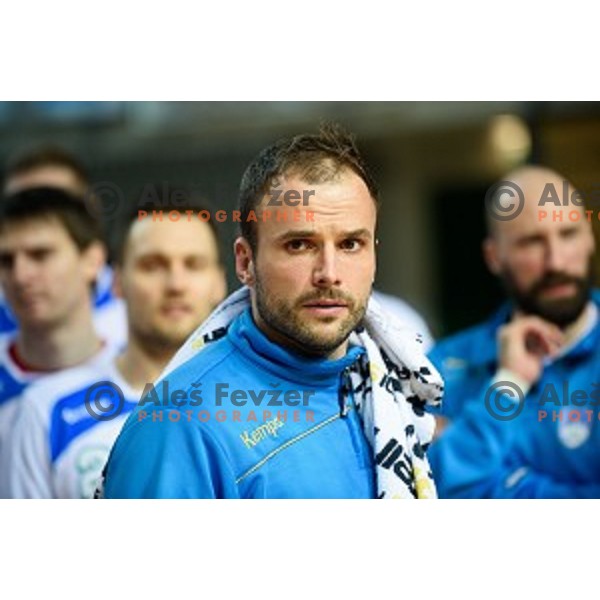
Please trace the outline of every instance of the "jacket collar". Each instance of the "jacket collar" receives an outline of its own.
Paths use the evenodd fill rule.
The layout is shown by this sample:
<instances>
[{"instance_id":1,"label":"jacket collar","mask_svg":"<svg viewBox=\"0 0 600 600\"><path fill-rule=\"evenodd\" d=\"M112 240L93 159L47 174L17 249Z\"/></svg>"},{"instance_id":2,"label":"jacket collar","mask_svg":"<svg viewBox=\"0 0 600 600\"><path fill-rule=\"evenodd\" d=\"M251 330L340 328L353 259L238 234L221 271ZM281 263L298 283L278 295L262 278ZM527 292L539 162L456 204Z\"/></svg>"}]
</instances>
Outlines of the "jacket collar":
<instances>
[{"instance_id":1,"label":"jacket collar","mask_svg":"<svg viewBox=\"0 0 600 600\"><path fill-rule=\"evenodd\" d=\"M231 342L244 356L261 368L277 377L312 387L328 387L337 383L342 372L355 363L360 355L364 353L364 348L357 346L349 347L347 354L339 359L335 360L319 357L304 356L269 340L254 322L250 309L247 309L231 323L228 335Z\"/></svg>"}]
</instances>

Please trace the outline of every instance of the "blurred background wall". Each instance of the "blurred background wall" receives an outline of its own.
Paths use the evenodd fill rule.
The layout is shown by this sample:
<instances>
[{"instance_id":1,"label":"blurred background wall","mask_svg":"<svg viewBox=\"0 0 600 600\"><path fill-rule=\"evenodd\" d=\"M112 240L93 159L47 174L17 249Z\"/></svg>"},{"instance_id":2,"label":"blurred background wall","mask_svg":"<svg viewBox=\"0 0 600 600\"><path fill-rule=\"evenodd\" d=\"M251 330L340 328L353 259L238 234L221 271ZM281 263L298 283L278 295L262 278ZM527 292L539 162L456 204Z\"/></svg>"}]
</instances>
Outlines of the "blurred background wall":
<instances>
[{"instance_id":1,"label":"blurred background wall","mask_svg":"<svg viewBox=\"0 0 600 600\"><path fill-rule=\"evenodd\" d=\"M423 314L438 337L482 319L503 296L482 262L480 248L483 237L483 200L487 188L509 168L529 160L544 163L564 174L585 192L600 184L600 103L579 102L251 102L0 102L0 161L41 142L61 146L83 159L95 183L110 182L118 191L105 187L105 194L117 194L117 210L107 217L108 223L135 198L145 184L166 181L176 185L191 186L215 208L232 209L236 206L238 185L245 166L259 150L281 136L315 130L323 120L335 120L354 132L379 182L383 201L380 216L377 288L405 298ZM229 249L236 233L234 224L219 224ZM226 254L230 285L236 286L231 255ZM594 215L596 232L599 224Z\"/></svg>"}]
</instances>

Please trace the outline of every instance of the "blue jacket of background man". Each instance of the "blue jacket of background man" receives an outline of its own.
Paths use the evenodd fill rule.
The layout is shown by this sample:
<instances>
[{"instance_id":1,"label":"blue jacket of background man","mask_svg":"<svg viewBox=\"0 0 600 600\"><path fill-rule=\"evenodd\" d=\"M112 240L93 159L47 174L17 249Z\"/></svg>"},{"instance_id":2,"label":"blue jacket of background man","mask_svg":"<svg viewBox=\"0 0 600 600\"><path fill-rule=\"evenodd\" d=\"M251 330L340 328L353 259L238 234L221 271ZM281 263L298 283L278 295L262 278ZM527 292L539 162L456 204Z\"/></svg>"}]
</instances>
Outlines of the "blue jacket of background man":
<instances>
[{"instance_id":1,"label":"blue jacket of background man","mask_svg":"<svg viewBox=\"0 0 600 600\"><path fill-rule=\"evenodd\" d=\"M494 394L486 396L498 367L497 344L497 330L510 319L511 307L505 304L490 320L444 340L435 346L430 357L446 381L442 414L452 422L431 447L429 458L440 497L600 498L600 320L571 348L562 356L545 364L540 380L530 389L521 405L503 397L494 399ZM593 302L600 307L600 295L594 290ZM494 418L492 412L506 419ZM522 412L512 418L519 407Z\"/></svg>"},{"instance_id":2,"label":"blue jacket of background man","mask_svg":"<svg viewBox=\"0 0 600 600\"><path fill-rule=\"evenodd\" d=\"M270 341L257 327L248 309L234 320L224 338L210 344L155 386L161 405L143 398L126 423L111 453L105 472L102 495L109 498L371 498L375 496L374 463L352 396L346 391L347 372L365 351L360 347L351 347L343 358L334 360L301 356ZM307 406L302 406L304 392L310 392ZM187 404L181 399L185 396L191 399ZM201 406L197 401L201 390Z\"/></svg>"}]
</instances>

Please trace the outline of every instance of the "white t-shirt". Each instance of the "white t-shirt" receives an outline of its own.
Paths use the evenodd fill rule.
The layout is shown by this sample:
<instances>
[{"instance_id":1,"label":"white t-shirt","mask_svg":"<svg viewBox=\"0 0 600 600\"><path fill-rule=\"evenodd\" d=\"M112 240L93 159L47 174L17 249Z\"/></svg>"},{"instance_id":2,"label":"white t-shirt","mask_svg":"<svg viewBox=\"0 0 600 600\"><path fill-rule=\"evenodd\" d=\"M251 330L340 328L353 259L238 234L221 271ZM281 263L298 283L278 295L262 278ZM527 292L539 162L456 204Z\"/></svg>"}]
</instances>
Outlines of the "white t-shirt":
<instances>
[{"instance_id":1,"label":"white t-shirt","mask_svg":"<svg viewBox=\"0 0 600 600\"><path fill-rule=\"evenodd\" d=\"M38 378L43 375L43 373L24 370L15 362L10 353L10 348L14 341L13 336L8 335L0 337L0 457L2 454L2 450L6 437L12 426L16 415L16 409L18 404L16 401L30 384Z\"/></svg>"},{"instance_id":2,"label":"white t-shirt","mask_svg":"<svg viewBox=\"0 0 600 600\"><path fill-rule=\"evenodd\" d=\"M51 374L37 373L29 374L27 384L20 393L6 401L0 414L0 427L2 434L0 449L0 498L21 497L63 497L76 487L84 494L84 481L94 462L99 455L103 457L107 439L112 440L113 430L120 430L124 417L104 422L93 420L85 408L85 394L89 386L100 381L110 380L113 373L112 363L115 354L113 346L106 345L94 357L82 365L62 370ZM71 446L98 423L106 426L99 429L98 443L102 446L102 451L94 456L91 445L86 456L81 451L76 457ZM72 468L78 470L79 476L77 482L55 488L58 483L57 474L62 474L66 450ZM93 494L95 481L88 483ZM58 464L62 471L56 471Z\"/></svg>"}]
</instances>

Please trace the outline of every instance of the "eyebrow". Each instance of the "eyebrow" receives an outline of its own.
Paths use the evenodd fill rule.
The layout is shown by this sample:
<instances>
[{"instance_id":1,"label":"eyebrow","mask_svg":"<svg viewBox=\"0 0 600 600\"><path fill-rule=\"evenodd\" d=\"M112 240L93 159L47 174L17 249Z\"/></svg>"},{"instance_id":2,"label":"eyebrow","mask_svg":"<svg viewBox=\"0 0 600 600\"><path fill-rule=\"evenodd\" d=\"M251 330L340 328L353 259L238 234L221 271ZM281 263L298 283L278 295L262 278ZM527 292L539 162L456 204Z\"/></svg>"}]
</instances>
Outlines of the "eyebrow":
<instances>
[{"instance_id":1,"label":"eyebrow","mask_svg":"<svg viewBox=\"0 0 600 600\"><path fill-rule=\"evenodd\" d=\"M37 253L41 251L51 251L55 249L55 246L51 244L41 243L37 245L33 245L23 248L0 248L0 252L4 255L13 255L17 254L21 252L27 254Z\"/></svg>"},{"instance_id":2,"label":"eyebrow","mask_svg":"<svg viewBox=\"0 0 600 600\"><path fill-rule=\"evenodd\" d=\"M38 246L37 247L33 247L22 250L4 249L0 249L0 261L4 267L7 261L14 261L17 255L21 252L25 254L30 257L38 255L44 256L44 257L55 250L52 246Z\"/></svg>"},{"instance_id":3,"label":"eyebrow","mask_svg":"<svg viewBox=\"0 0 600 600\"><path fill-rule=\"evenodd\" d=\"M286 241L291 239L304 238L311 238L318 234L315 230L307 230L292 230L284 233L277 237L277 241ZM371 239L373 234L366 228L362 228L352 231L343 233L341 237L348 238L359 238L361 237Z\"/></svg>"},{"instance_id":4,"label":"eyebrow","mask_svg":"<svg viewBox=\"0 0 600 600\"><path fill-rule=\"evenodd\" d=\"M200 259L208 261L212 259L208 253L190 253L175 255L173 255L167 252L157 251L149 251L138 255L134 257L135 260L156 259L163 259L169 261L175 259L181 259L185 260L192 259Z\"/></svg>"}]
</instances>

